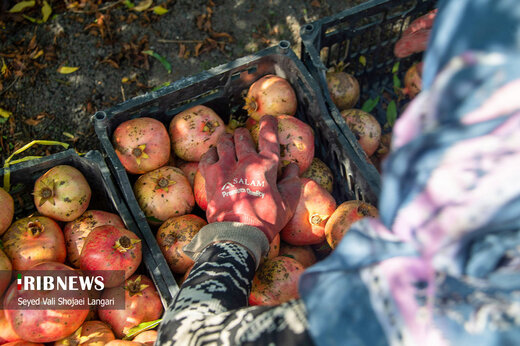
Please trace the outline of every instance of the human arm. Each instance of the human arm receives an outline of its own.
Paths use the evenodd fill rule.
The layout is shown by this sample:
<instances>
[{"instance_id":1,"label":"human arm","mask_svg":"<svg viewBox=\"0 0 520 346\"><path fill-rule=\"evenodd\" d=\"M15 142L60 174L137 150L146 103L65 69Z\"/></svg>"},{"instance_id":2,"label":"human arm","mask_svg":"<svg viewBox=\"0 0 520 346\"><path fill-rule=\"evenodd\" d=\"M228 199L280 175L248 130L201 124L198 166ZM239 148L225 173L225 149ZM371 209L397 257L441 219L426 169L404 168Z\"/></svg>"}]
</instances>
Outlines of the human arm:
<instances>
[{"instance_id":1,"label":"human arm","mask_svg":"<svg viewBox=\"0 0 520 346\"><path fill-rule=\"evenodd\" d=\"M229 136L222 137L215 149L205 155L199 166L205 178L208 200L207 218L210 223L201 229L184 251L195 259L195 264L179 292L173 304L168 308L161 325L158 340L159 344L186 344L212 341L236 345L249 342L263 344L270 342L286 345L311 344L307 330L304 307L300 300L295 300L276 307L247 307L252 280L261 258L268 249L269 242L281 229L291 216L299 196L300 187L296 165L290 165L278 182L277 173L279 157L279 147L276 135L276 120L270 116L261 121L259 152L255 149L247 130L238 128L233 139ZM249 187L243 187L248 181Z\"/></svg>"}]
</instances>

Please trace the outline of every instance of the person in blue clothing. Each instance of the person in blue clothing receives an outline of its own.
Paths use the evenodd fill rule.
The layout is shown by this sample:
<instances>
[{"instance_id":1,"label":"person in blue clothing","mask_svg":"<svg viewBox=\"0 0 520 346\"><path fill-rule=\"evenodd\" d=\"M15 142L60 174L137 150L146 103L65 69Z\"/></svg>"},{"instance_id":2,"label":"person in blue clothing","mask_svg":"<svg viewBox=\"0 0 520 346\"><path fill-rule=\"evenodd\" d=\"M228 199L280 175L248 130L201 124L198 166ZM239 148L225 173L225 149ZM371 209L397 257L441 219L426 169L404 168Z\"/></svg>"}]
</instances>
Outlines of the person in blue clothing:
<instances>
[{"instance_id":1,"label":"person in blue clothing","mask_svg":"<svg viewBox=\"0 0 520 346\"><path fill-rule=\"evenodd\" d=\"M288 166L282 179L275 180L279 156L275 118L266 115L261 122L262 141L256 151L246 130L237 129L234 136L223 136L216 147L205 155L199 166L207 181L208 223L184 250L195 259L195 264L174 302L166 311L156 343L162 345L226 344L243 345L517 345L520 339L520 5L517 0L441 0L424 60L423 89L394 125L391 153L383 164L382 189L379 205L380 218L362 220L354 224L335 250L325 259L306 270L299 281L300 298L275 307L247 306L251 281L270 240L279 232L290 217L298 196L299 180L294 166ZM226 182L238 177L264 181L263 198L247 194L224 195L218 192Z\"/></svg>"}]
</instances>

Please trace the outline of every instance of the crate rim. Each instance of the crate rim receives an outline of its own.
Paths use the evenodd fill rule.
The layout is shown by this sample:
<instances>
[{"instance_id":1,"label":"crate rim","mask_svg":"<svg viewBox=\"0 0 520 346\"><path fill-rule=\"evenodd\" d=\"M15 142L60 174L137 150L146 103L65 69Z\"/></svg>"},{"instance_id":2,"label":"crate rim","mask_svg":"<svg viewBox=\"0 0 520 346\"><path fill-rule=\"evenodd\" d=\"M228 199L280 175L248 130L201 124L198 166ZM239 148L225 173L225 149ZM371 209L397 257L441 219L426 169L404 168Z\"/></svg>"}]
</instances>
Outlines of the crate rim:
<instances>
[{"instance_id":1,"label":"crate rim","mask_svg":"<svg viewBox=\"0 0 520 346\"><path fill-rule=\"evenodd\" d=\"M249 65L253 65L259 60L265 57L276 55L287 56L294 62L299 70L309 82L316 95L322 113L328 115L323 117L323 120L327 125L330 130L336 132L339 141L343 142L345 147L349 147L354 151L353 155L348 156L363 173L364 177L374 196L378 198L381 190L379 175L374 174L375 168L356 152L356 148L348 137L342 135L343 133L340 127L336 122L327 105L326 100L321 90L320 84L315 79L302 61L291 48L290 41L282 40L276 45L271 46L254 53L247 55L198 73L175 81L169 85L158 90L149 92L135 97L105 110L99 111L93 114L91 118L98 138L110 141L105 130L106 124L110 119L118 114L129 111L138 104L141 106L152 103L156 99L182 89L187 88L211 78L227 72L237 67L245 68ZM103 145L103 156L115 156L115 152L107 152ZM116 167L117 174L123 174L124 169L119 161L120 167ZM378 2L390 0L374 0Z\"/></svg>"}]
</instances>

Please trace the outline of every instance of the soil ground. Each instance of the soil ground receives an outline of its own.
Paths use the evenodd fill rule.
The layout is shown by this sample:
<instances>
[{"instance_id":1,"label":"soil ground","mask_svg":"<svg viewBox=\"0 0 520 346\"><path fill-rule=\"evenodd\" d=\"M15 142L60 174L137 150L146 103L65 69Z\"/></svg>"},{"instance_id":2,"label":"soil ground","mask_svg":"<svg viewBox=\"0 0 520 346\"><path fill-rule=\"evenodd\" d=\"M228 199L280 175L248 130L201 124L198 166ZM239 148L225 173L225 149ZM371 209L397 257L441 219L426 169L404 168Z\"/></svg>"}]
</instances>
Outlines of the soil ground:
<instances>
[{"instance_id":1,"label":"soil ground","mask_svg":"<svg viewBox=\"0 0 520 346\"><path fill-rule=\"evenodd\" d=\"M231 0L204 0L124 1L68 0L64 1L36 0L33 5L18 13L8 12L18 2L2 0L0 18L0 112L7 111L10 117L1 119L0 152L3 161L17 149L34 139L56 140L68 143L81 153L99 147L90 119L94 113L172 82L276 44L281 40L288 40L296 54L300 53L299 29L301 25L333 14L362 2L364 0L267 0L263 1ZM62 149L62 147L35 147L22 155L45 155ZM156 53L171 64L171 74L166 68L151 52ZM44 8L53 10L46 22L42 21ZM63 67L78 67L76 71L63 75ZM158 15L156 5L168 11Z\"/></svg>"}]
</instances>

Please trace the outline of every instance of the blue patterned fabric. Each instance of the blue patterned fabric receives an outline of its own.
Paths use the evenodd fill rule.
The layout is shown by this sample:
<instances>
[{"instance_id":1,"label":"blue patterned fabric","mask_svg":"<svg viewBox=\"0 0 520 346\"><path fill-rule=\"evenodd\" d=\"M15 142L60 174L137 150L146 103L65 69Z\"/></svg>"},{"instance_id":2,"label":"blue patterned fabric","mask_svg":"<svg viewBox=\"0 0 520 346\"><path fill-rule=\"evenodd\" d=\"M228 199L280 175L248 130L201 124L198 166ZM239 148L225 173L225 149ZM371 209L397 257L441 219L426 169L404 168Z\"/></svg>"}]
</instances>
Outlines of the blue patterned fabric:
<instances>
[{"instance_id":1,"label":"blue patterned fabric","mask_svg":"<svg viewBox=\"0 0 520 346\"><path fill-rule=\"evenodd\" d=\"M391 153L383 165L383 186L379 204L380 218L362 220L354 225L331 255L306 271L300 280L300 292L307 309L311 334L317 345L518 345L520 341L520 38L520 3L516 0L453 0L441 2L426 58L424 74L427 88L410 105L394 126Z\"/></svg>"}]
</instances>

